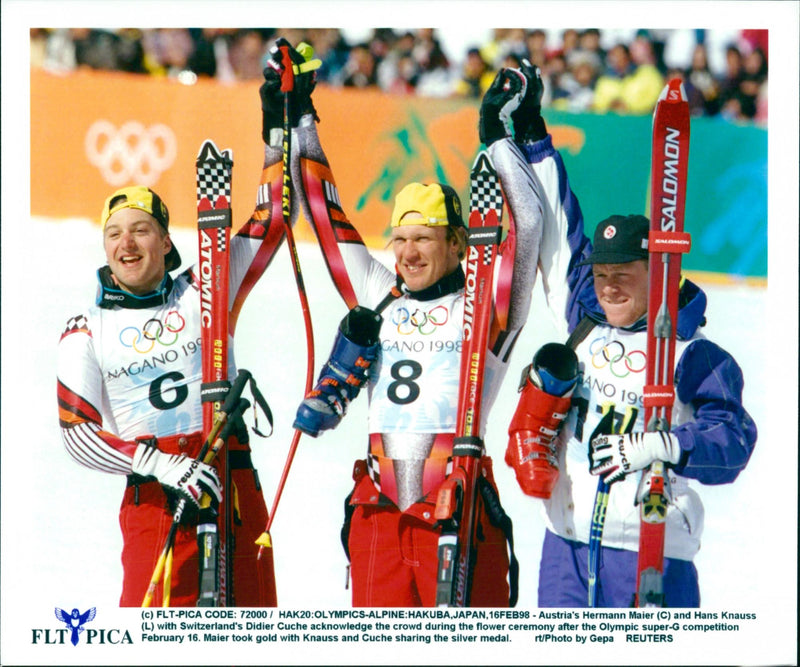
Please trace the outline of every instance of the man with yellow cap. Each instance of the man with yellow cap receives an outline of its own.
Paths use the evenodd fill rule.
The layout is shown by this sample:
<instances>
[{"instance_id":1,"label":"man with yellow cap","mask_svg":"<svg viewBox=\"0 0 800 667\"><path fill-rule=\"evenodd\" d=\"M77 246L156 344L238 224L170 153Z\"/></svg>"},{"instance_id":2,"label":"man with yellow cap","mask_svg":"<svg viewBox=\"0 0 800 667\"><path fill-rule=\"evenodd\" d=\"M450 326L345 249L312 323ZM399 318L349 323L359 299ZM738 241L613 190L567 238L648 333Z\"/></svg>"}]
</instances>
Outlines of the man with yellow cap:
<instances>
[{"instance_id":1,"label":"man with yellow cap","mask_svg":"<svg viewBox=\"0 0 800 667\"><path fill-rule=\"evenodd\" d=\"M332 174L317 135L313 112L301 114L293 131L293 145L299 147L293 179L294 191L319 239L329 268L349 311L340 326L329 359L322 368L316 385L297 410L295 426L313 436L335 427L362 386L369 385L367 457L354 463L354 488L347 499L343 543L351 564L353 606L434 606L439 529L433 516L437 491L448 475L456 423L462 338L465 275L461 265L466 246L464 221L457 193L445 183L410 183L397 193L391 219L391 247L394 254L395 272L371 255L343 211ZM499 264L509 289L497 293L498 307L509 312L504 324L493 322L485 385L485 413L496 398L513 345L528 315L541 231L541 207L532 195L522 204L516 192L504 193L516 213ZM508 521L496 495L490 458L484 459L481 485L491 502L482 502L477 516L479 540L470 601L473 606L507 606L516 586L513 575L509 585ZM481 114L481 133L489 128L506 136L509 116L525 100L538 99L536 90L525 91L525 78L512 72L498 80L484 99ZM522 156L510 140L499 140L489 148L500 176L524 164ZM269 76L262 90L262 104L277 118L282 100ZM291 100L293 106L309 108L309 97L301 95Z\"/></svg>"},{"instance_id":2,"label":"man with yellow cap","mask_svg":"<svg viewBox=\"0 0 800 667\"><path fill-rule=\"evenodd\" d=\"M200 339L201 331L198 271L193 266L178 272L182 261L169 233L169 211L160 197L147 186L135 185L116 190L106 201L100 217L107 264L98 270L97 302L70 319L60 339L58 355L58 402L62 439L68 453L80 464L101 472L126 476L127 482L120 511L123 576L120 606L141 606L158 558L164 546L178 499L185 500L188 508L176 536L168 591L157 588L151 604L159 607L169 593L169 606L195 606L198 601L198 553L196 529L197 510L202 492L219 502L223 489L215 467L195 460L204 440L200 394L202 376ZM272 606L277 605L272 553L258 560L255 542L268 516L243 423L228 443L228 458L237 504L232 548L233 582L227 582L228 602L240 606ZM276 244L267 233L270 210L257 212L230 241L230 309L236 314L252 284L265 270L263 259ZM236 376L231 345L229 377ZM276 174L274 188L280 189L280 177Z\"/></svg>"}]
</instances>

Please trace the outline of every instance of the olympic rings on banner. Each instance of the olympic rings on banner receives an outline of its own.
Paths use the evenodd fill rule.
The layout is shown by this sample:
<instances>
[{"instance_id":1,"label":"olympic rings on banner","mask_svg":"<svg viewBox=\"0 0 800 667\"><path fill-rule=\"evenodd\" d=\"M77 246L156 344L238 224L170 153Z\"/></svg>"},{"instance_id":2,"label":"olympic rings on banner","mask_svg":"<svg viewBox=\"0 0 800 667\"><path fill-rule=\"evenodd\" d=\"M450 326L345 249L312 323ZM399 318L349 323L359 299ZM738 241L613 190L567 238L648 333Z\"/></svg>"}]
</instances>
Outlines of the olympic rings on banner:
<instances>
[{"instance_id":1,"label":"olympic rings on banner","mask_svg":"<svg viewBox=\"0 0 800 667\"><path fill-rule=\"evenodd\" d=\"M171 346L177 342L179 332L185 328L185 320L177 311L172 310L167 315L163 322L157 318L150 318L144 325L141 330L137 327L133 326L126 327L120 332L119 339L122 345L132 348L138 353L147 355L155 346L156 342L163 346ZM149 346L143 342L149 340Z\"/></svg>"},{"instance_id":2,"label":"olympic rings on banner","mask_svg":"<svg viewBox=\"0 0 800 667\"><path fill-rule=\"evenodd\" d=\"M409 312L407 308L402 307L393 312L393 322L397 327L397 331L402 335L410 335L416 331L423 335L430 335L439 327L447 323L449 316L448 310L445 306L439 305L427 312L417 309L413 314Z\"/></svg>"},{"instance_id":3,"label":"olympic rings on banner","mask_svg":"<svg viewBox=\"0 0 800 667\"><path fill-rule=\"evenodd\" d=\"M599 370L608 366L610 371L615 377L623 378L632 373L640 373L645 370L646 362L646 353L641 350L633 350L627 354L623 344L617 340L606 344L602 338L596 338L590 345L590 351L592 355L592 365Z\"/></svg>"},{"instance_id":4,"label":"olympic rings on banner","mask_svg":"<svg viewBox=\"0 0 800 667\"><path fill-rule=\"evenodd\" d=\"M84 140L84 146L88 160L94 166L98 167L105 180L112 186L120 186L130 182L136 182L149 186L154 184L163 172L174 163L177 153L177 141L173 132L168 126L159 123L146 127L140 122L130 120L117 129L110 121L98 120L88 130Z\"/></svg>"}]
</instances>

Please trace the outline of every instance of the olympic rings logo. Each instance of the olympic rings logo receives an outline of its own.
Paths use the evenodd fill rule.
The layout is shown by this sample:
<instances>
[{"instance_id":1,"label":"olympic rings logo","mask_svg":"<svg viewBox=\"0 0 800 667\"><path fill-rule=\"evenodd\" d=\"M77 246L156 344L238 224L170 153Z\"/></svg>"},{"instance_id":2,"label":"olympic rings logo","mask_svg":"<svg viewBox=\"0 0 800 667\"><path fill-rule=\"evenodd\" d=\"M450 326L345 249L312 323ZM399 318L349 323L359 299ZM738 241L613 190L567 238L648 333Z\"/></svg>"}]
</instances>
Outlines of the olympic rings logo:
<instances>
[{"instance_id":1,"label":"olympic rings logo","mask_svg":"<svg viewBox=\"0 0 800 667\"><path fill-rule=\"evenodd\" d=\"M607 343L601 338L597 338L590 345L590 351L592 355L592 364L594 368L601 369L608 366L610 371L615 377L623 378L632 373L640 373L644 371L646 364L646 353L641 350L635 350L626 354L624 345L618 341Z\"/></svg>"},{"instance_id":2,"label":"olympic rings logo","mask_svg":"<svg viewBox=\"0 0 800 667\"><path fill-rule=\"evenodd\" d=\"M177 142L173 131L164 124L155 124L148 127L137 121L130 121L117 128L110 122L105 120L98 120L88 129L84 142L84 146L89 163L98 168L106 181L113 186L120 186L130 182L137 182L149 186L154 184L163 172L174 163L177 153Z\"/></svg>"},{"instance_id":3,"label":"olympic rings logo","mask_svg":"<svg viewBox=\"0 0 800 667\"><path fill-rule=\"evenodd\" d=\"M165 346L171 346L177 342L179 332L185 328L185 320L177 311L172 310L167 315L163 322L157 318L150 318L144 325L141 330L137 327L129 326L121 330L119 337L120 343L126 347L134 349L137 353L147 354L154 348L156 343Z\"/></svg>"},{"instance_id":4,"label":"olympic rings logo","mask_svg":"<svg viewBox=\"0 0 800 667\"><path fill-rule=\"evenodd\" d=\"M447 323L449 318L449 312L445 306L439 305L431 309L427 313L419 309L415 310L413 314L405 307L398 308L393 314L392 318L393 324L397 325L397 331L402 335L410 335L416 331L423 335L430 335L439 327Z\"/></svg>"}]
</instances>

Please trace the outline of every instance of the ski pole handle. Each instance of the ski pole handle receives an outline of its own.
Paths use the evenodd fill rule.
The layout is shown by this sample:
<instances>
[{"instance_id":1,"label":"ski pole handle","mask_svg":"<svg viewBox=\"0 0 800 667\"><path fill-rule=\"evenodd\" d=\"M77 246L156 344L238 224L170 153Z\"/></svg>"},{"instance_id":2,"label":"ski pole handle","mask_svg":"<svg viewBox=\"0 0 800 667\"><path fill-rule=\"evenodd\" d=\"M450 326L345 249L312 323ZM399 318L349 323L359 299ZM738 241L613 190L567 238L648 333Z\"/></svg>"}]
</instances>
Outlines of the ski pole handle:
<instances>
[{"instance_id":1,"label":"ski pole handle","mask_svg":"<svg viewBox=\"0 0 800 667\"><path fill-rule=\"evenodd\" d=\"M281 38L277 42L281 58L281 64L284 68L281 72L281 92L288 93L294 89L294 73L293 64L289 52L290 45L285 39Z\"/></svg>"},{"instance_id":2,"label":"ski pole handle","mask_svg":"<svg viewBox=\"0 0 800 667\"><path fill-rule=\"evenodd\" d=\"M234 382L223 403L221 410L223 412L227 415L234 409L242 394L245 386L252 376L250 372L244 369L240 369Z\"/></svg>"},{"instance_id":3,"label":"ski pole handle","mask_svg":"<svg viewBox=\"0 0 800 667\"><path fill-rule=\"evenodd\" d=\"M204 463L210 464L214 459L231 434L236 425L236 421L246 409L251 405L247 399L241 398L236 406L230 414L228 414L225 422L213 444L203 460Z\"/></svg>"},{"instance_id":4,"label":"ski pole handle","mask_svg":"<svg viewBox=\"0 0 800 667\"><path fill-rule=\"evenodd\" d=\"M246 383L252 377L249 371L240 368L236 379L227 394L221 408L216 415L210 431L207 436L203 446L196 459L205 461L209 451L219 436L221 430L229 420L229 416L236 404L240 399Z\"/></svg>"}]
</instances>

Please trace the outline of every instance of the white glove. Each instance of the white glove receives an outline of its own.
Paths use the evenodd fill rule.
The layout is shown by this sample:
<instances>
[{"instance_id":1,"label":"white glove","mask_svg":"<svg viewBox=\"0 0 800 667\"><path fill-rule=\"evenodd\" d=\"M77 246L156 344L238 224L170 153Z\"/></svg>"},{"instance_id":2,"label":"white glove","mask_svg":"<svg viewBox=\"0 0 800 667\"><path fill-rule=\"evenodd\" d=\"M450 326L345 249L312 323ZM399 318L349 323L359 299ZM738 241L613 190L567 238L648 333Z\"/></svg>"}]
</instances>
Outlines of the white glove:
<instances>
[{"instance_id":1,"label":"white glove","mask_svg":"<svg viewBox=\"0 0 800 667\"><path fill-rule=\"evenodd\" d=\"M221 485L215 467L183 455L168 454L148 445L142 443L137 446L133 458L132 473L144 476L154 476L162 485L175 491L198 509L201 494L206 493L220 502L222 498Z\"/></svg>"},{"instance_id":2,"label":"white glove","mask_svg":"<svg viewBox=\"0 0 800 667\"><path fill-rule=\"evenodd\" d=\"M590 473L602 477L605 482L609 484L624 478L628 473L643 469L656 460L677 464L680 458L681 450L677 438L669 432L639 432L628 434L599 436L590 442Z\"/></svg>"}]
</instances>

